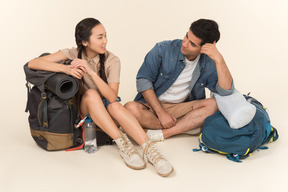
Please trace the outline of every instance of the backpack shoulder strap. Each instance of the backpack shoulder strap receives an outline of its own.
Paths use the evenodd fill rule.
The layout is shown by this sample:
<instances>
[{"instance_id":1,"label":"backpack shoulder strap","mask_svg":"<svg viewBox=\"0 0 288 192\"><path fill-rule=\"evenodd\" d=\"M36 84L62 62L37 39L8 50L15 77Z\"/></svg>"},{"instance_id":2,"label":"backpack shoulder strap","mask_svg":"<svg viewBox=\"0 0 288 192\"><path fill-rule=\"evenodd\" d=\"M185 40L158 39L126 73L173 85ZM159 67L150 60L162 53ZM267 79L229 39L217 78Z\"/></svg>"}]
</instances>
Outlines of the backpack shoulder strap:
<instances>
[{"instance_id":1,"label":"backpack shoulder strap","mask_svg":"<svg viewBox=\"0 0 288 192\"><path fill-rule=\"evenodd\" d=\"M27 99L25 111L27 114L28 110L28 106L29 94L31 90L31 84L27 81L26 80L26 85L25 83L27 90Z\"/></svg>"},{"instance_id":2,"label":"backpack shoulder strap","mask_svg":"<svg viewBox=\"0 0 288 192\"><path fill-rule=\"evenodd\" d=\"M41 130L43 131L48 130L48 108L47 99L47 95L44 89L44 85L41 85L36 87L40 90L41 94L41 101L40 101L37 115L40 126L41 124L42 126Z\"/></svg>"}]
</instances>

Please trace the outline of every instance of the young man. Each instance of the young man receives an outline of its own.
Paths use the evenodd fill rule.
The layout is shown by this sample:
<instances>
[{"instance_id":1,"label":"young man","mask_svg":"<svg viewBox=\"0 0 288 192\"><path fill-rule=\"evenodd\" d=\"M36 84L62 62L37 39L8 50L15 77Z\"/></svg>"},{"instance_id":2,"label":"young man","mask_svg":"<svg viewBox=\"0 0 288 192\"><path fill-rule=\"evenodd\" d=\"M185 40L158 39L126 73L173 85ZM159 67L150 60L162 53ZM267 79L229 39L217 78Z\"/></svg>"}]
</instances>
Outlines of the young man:
<instances>
[{"instance_id":1,"label":"young man","mask_svg":"<svg viewBox=\"0 0 288 192\"><path fill-rule=\"evenodd\" d=\"M216 47L216 43L220 38L220 33L218 29L218 25L214 20L201 19L192 23L188 31L182 40L164 41L156 44L152 50L147 54L143 63L137 74L137 89L138 93L134 102L128 102L125 106L138 120L144 129L148 129L147 134L150 139L157 141L163 141L164 139L177 134L190 132L198 134L204 122L205 118L213 114L218 110L216 102L214 98L205 99L205 87L211 91L219 94L223 96L232 94L234 89L232 77L226 64L221 54Z\"/></svg>"}]
</instances>

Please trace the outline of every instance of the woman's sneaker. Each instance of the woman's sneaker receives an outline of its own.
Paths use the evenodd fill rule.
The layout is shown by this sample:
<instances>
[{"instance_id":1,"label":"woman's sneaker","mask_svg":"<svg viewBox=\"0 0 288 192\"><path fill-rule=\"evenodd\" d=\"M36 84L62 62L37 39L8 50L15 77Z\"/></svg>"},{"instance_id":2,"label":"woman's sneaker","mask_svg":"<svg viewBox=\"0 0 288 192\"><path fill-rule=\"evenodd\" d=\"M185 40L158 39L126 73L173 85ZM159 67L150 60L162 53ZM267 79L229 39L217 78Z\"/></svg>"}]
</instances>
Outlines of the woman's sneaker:
<instances>
[{"instance_id":1,"label":"woman's sneaker","mask_svg":"<svg viewBox=\"0 0 288 192\"><path fill-rule=\"evenodd\" d=\"M156 170L159 175L165 177L170 175L173 171L173 167L170 162L167 161L159 151L157 147L153 144L155 143L150 141L145 143L140 146L144 149L143 154L143 159L145 156L148 160L148 162L152 164Z\"/></svg>"},{"instance_id":2,"label":"woman's sneaker","mask_svg":"<svg viewBox=\"0 0 288 192\"><path fill-rule=\"evenodd\" d=\"M142 169L146 167L146 164L138 152L130 141L126 135L121 132L121 137L120 137L113 141L115 141L120 150L120 155L124 161L127 166L133 169L140 170L138 169Z\"/></svg>"}]
</instances>

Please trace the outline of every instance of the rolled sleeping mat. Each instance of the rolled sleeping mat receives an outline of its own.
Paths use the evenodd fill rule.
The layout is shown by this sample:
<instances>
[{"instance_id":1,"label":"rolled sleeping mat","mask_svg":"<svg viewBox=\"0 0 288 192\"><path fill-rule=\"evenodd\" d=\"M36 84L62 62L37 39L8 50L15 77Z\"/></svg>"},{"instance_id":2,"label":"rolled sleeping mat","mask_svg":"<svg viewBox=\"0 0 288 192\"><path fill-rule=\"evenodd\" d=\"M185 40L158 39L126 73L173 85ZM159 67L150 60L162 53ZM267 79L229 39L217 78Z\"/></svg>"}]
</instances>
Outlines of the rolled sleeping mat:
<instances>
[{"instance_id":1,"label":"rolled sleeping mat","mask_svg":"<svg viewBox=\"0 0 288 192\"><path fill-rule=\"evenodd\" d=\"M77 93L78 89L78 83L77 79L73 77L63 73L56 73L56 74L50 77L45 83L45 87L52 92L62 99L68 99L72 97Z\"/></svg>"}]
</instances>

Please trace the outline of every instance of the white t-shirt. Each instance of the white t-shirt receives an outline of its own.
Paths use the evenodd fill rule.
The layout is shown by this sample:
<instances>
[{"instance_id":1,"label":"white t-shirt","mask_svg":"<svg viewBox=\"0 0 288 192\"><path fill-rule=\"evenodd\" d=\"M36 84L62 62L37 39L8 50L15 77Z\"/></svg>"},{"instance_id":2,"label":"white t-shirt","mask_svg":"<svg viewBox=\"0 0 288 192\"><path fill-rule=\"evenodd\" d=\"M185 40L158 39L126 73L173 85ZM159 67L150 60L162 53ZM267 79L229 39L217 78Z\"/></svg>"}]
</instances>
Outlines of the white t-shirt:
<instances>
[{"instance_id":1,"label":"white t-shirt","mask_svg":"<svg viewBox=\"0 0 288 192\"><path fill-rule=\"evenodd\" d=\"M179 103L185 101L189 95L189 85L191 81L193 72L199 60L200 56L200 54L195 60L191 61L189 61L185 56L185 58L184 62L186 66L173 84L170 88L158 97L159 101L173 103Z\"/></svg>"}]
</instances>

